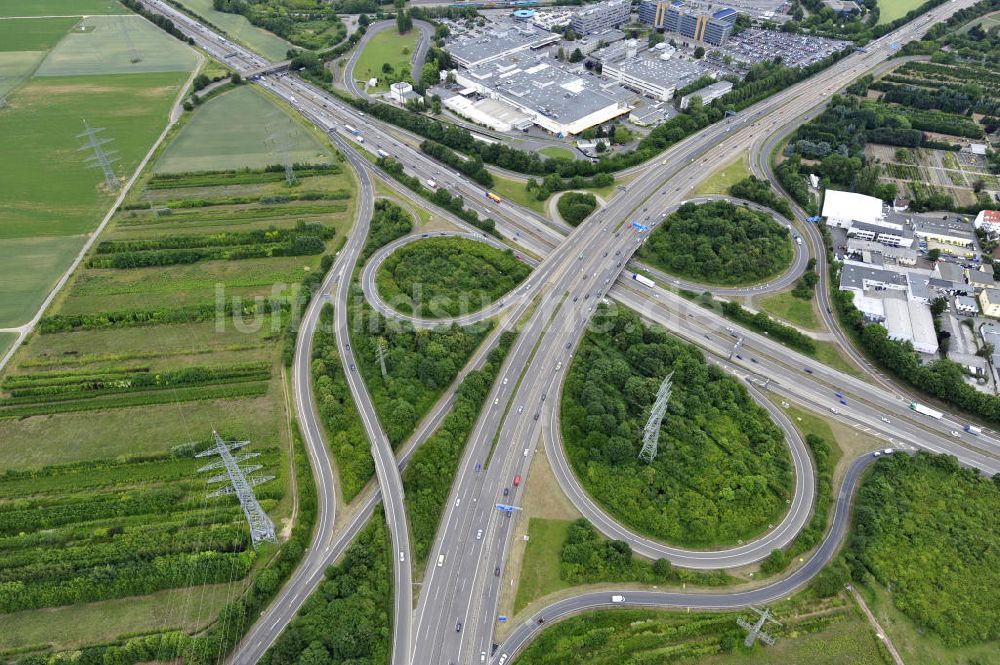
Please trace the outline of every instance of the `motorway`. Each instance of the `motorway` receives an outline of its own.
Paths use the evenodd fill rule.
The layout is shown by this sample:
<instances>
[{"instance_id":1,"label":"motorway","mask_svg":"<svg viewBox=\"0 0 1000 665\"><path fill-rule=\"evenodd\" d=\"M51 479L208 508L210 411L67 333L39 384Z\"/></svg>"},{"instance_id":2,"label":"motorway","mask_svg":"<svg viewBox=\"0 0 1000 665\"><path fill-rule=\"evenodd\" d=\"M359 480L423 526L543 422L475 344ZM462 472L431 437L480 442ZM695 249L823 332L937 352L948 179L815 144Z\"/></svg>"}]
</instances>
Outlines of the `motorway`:
<instances>
[{"instance_id":1,"label":"motorway","mask_svg":"<svg viewBox=\"0 0 1000 665\"><path fill-rule=\"evenodd\" d=\"M888 41L906 41L929 23L921 19L876 42L865 54L854 54L834 67L668 149L660 163L645 169L624 193L574 231L558 249L546 257L539 268L539 306L532 311L501 371L506 380L494 386L495 404L485 410L467 447L420 594L412 657L413 663L476 662L489 658L501 577L493 573L504 566L513 519L491 508L516 473L526 481L533 450L546 426L558 417L553 406L561 372L593 309L591 297L602 299L613 283L616 296L649 317L665 316L671 324L705 325L706 318L713 331L703 333L698 345L727 356L724 337L711 312L680 318L662 303L672 295L671 308L697 307L666 291L655 301L618 279L619 267L606 265L611 251L628 257L642 239L621 228L621 223L651 199L658 211L677 204L682 194L705 175L706 166L747 149L759 135L815 106L825 96L885 58ZM816 399L816 405L831 401L831 386L847 382L859 397L842 409L843 417L856 417L882 436L913 437L914 444L959 452L962 461L986 470L996 463L997 440L984 436L971 447L966 441L944 438L951 421L922 422L896 395L830 370L822 377L802 373L794 353L748 335L748 343L761 344L773 355L775 372L767 389L792 391L796 399ZM305 85L286 77L269 87L327 131L359 114L318 91L311 91L322 101L307 106L294 98ZM507 209L502 222L525 229L514 235L519 244L538 243L552 229L534 223L533 215ZM930 15L939 18L973 3L967 0L935 8ZM396 147L402 161L422 164L420 154L400 143ZM211 53L230 49L210 37L197 40ZM872 417L879 413L896 414L894 426ZM752 379L761 361L772 362L764 354L746 374ZM454 175L456 184L482 192ZM386 510L395 543L398 530ZM510 502L516 506L520 493L515 487ZM437 554L446 555L441 567L436 566ZM399 474L381 473L390 482ZM476 474L475 464L489 463ZM790 580L775 584L795 588Z\"/></svg>"}]
</instances>

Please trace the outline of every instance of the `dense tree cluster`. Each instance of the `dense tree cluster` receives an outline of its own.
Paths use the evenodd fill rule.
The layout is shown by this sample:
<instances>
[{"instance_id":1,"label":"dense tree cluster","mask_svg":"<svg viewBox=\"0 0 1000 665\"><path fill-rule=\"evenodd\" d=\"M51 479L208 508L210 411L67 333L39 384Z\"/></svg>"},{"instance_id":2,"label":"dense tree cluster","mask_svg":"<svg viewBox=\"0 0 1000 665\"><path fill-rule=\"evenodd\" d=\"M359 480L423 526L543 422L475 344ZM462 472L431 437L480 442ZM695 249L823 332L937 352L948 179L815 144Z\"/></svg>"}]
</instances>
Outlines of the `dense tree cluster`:
<instances>
[{"instance_id":1,"label":"dense tree cluster","mask_svg":"<svg viewBox=\"0 0 1000 665\"><path fill-rule=\"evenodd\" d=\"M571 192L567 192L560 197L557 206L560 216L569 224L573 226L577 226L597 208L597 199L592 193Z\"/></svg>"},{"instance_id":2,"label":"dense tree cluster","mask_svg":"<svg viewBox=\"0 0 1000 665\"><path fill-rule=\"evenodd\" d=\"M412 232L413 228L413 220L409 213L393 202L385 199L377 199L374 204L374 209L367 238L358 260L359 266L379 249L395 240Z\"/></svg>"},{"instance_id":3,"label":"dense tree cluster","mask_svg":"<svg viewBox=\"0 0 1000 665\"><path fill-rule=\"evenodd\" d=\"M848 560L856 578L862 582L869 572L882 585L892 585L892 599L896 606L922 626L933 631L948 646L969 645L1000 638L1000 606L996 591L1000 585L1000 529L996 517L1000 510L1000 482L983 477L977 471L960 467L952 457L920 453L913 457L899 454L880 460L857 494L855 513L855 531L849 547Z\"/></svg>"},{"instance_id":4,"label":"dense tree cluster","mask_svg":"<svg viewBox=\"0 0 1000 665\"><path fill-rule=\"evenodd\" d=\"M507 331L502 333L496 348L491 350L483 367L468 373L456 391L454 405L438 430L417 450L403 476L403 485L411 536L414 547L414 557L418 568L426 561L466 443L489 392L498 375L500 367L516 336L515 332Z\"/></svg>"},{"instance_id":5,"label":"dense tree cluster","mask_svg":"<svg viewBox=\"0 0 1000 665\"><path fill-rule=\"evenodd\" d=\"M388 662L391 650L392 577L390 542L380 507L337 565L326 569L325 578L303 608L261 660L262 665L325 665L331 663L358 665L381 665Z\"/></svg>"},{"instance_id":6,"label":"dense tree cluster","mask_svg":"<svg viewBox=\"0 0 1000 665\"><path fill-rule=\"evenodd\" d=\"M792 327L770 318L766 313L762 312L753 313L745 309L737 302L722 302L722 312L727 318L758 331L766 334L797 350L809 354L815 353L816 347L812 338Z\"/></svg>"},{"instance_id":7,"label":"dense tree cluster","mask_svg":"<svg viewBox=\"0 0 1000 665\"><path fill-rule=\"evenodd\" d=\"M245 17L254 25L274 33L291 43L307 49L320 49L335 45L346 37L347 27L340 21L332 4L323 0L213 0L213 8L218 11L239 14Z\"/></svg>"},{"instance_id":8,"label":"dense tree cluster","mask_svg":"<svg viewBox=\"0 0 1000 665\"><path fill-rule=\"evenodd\" d=\"M792 248L787 228L774 220L770 215L724 201L713 201L702 204L686 203L668 217L655 229L638 253L640 257L671 274L707 283L720 284L744 284L763 280L778 273L789 265L792 257Z\"/></svg>"},{"instance_id":9,"label":"dense tree cluster","mask_svg":"<svg viewBox=\"0 0 1000 665\"><path fill-rule=\"evenodd\" d=\"M786 199L776 193L767 180L751 175L730 186L729 192L732 196L740 198L771 208L789 220L794 217L792 210Z\"/></svg>"},{"instance_id":10,"label":"dense tree cluster","mask_svg":"<svg viewBox=\"0 0 1000 665\"><path fill-rule=\"evenodd\" d=\"M344 502L350 502L374 474L374 461L371 455L369 440L357 412L346 378L332 329L333 315L332 305L326 304L321 313L320 324L314 337L311 369L316 406L325 429L326 439L332 451L338 472L339 486Z\"/></svg>"},{"instance_id":11,"label":"dense tree cluster","mask_svg":"<svg viewBox=\"0 0 1000 665\"><path fill-rule=\"evenodd\" d=\"M530 274L530 267L516 258L511 249L503 250L467 238L437 237L410 243L396 250L383 261L376 277L377 287L382 298L394 308L405 313L427 318L447 318L466 314L481 309L512 290Z\"/></svg>"},{"instance_id":12,"label":"dense tree cluster","mask_svg":"<svg viewBox=\"0 0 1000 665\"><path fill-rule=\"evenodd\" d=\"M662 328L644 326L637 315L624 309L614 313L601 305L572 364L566 382L561 419L567 454L584 488L619 519L642 532L684 546L712 546L751 537L781 519L792 483L789 459L781 432L738 382L706 363L698 349L669 336ZM673 393L661 429L659 453L651 465L638 460L642 430L662 379L673 371Z\"/></svg>"},{"instance_id":13,"label":"dense tree cluster","mask_svg":"<svg viewBox=\"0 0 1000 665\"><path fill-rule=\"evenodd\" d=\"M424 140L420 147L423 152L467 176L476 182L487 187L492 186L493 178L489 171L485 169L483 162L480 156L476 154L467 159L447 147L433 141Z\"/></svg>"}]
</instances>

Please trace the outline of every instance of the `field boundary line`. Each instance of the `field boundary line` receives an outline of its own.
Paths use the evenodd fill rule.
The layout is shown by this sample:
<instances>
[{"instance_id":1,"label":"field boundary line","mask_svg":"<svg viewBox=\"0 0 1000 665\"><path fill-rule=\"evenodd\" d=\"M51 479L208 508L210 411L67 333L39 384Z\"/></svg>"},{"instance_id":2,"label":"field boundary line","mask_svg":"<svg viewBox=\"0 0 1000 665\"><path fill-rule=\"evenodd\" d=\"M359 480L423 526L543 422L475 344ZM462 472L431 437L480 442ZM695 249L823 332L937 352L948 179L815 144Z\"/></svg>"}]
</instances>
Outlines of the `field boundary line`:
<instances>
[{"instance_id":1,"label":"field boundary line","mask_svg":"<svg viewBox=\"0 0 1000 665\"><path fill-rule=\"evenodd\" d=\"M36 313L28 323L13 329L18 331L18 336L0 360L0 372L4 369L30 333L35 329L45 311L68 282L98 238L102 233L169 132L178 121L181 115L175 112L205 62L205 57L200 51L196 51L198 59L187 80L180 88L168 112L166 126L135 169L128 181L124 184L114 202L100 223L92 232L73 261L48 294Z\"/></svg>"}]
</instances>

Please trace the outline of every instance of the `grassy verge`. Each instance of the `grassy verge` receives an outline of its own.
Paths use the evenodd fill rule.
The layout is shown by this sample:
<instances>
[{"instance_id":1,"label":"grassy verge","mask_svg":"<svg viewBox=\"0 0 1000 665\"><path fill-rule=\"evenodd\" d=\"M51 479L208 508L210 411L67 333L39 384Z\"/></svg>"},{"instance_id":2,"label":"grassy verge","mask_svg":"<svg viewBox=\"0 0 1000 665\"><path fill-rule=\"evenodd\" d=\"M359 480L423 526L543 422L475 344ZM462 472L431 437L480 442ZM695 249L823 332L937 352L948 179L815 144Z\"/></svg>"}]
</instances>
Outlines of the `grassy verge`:
<instances>
[{"instance_id":1,"label":"grassy verge","mask_svg":"<svg viewBox=\"0 0 1000 665\"><path fill-rule=\"evenodd\" d=\"M759 300L760 309L775 317L788 322L798 327L810 330L818 330L822 328L813 300L806 300L796 297L789 291L784 291L764 297Z\"/></svg>"},{"instance_id":2,"label":"grassy verge","mask_svg":"<svg viewBox=\"0 0 1000 665\"><path fill-rule=\"evenodd\" d=\"M569 149L556 146L549 146L537 151L540 153L552 158L557 158L574 159L574 153Z\"/></svg>"},{"instance_id":3,"label":"grassy verge","mask_svg":"<svg viewBox=\"0 0 1000 665\"><path fill-rule=\"evenodd\" d=\"M562 580L560 574L560 552L565 541L571 524L570 520L530 518L528 529L528 539L521 568L514 605L514 614L518 613L532 601L548 594L572 586Z\"/></svg>"},{"instance_id":4,"label":"grassy verge","mask_svg":"<svg viewBox=\"0 0 1000 665\"><path fill-rule=\"evenodd\" d=\"M751 175L748 164L748 157L744 154L717 169L695 187L691 192L691 196L728 195L730 186Z\"/></svg>"},{"instance_id":5,"label":"grassy verge","mask_svg":"<svg viewBox=\"0 0 1000 665\"><path fill-rule=\"evenodd\" d=\"M545 211L545 201L539 201L530 193L526 191L524 183L493 173L493 177L494 183L490 189L502 198L510 201L544 215Z\"/></svg>"},{"instance_id":6,"label":"grassy verge","mask_svg":"<svg viewBox=\"0 0 1000 665\"><path fill-rule=\"evenodd\" d=\"M353 73L355 80L366 81L371 78L378 78L378 86L368 92L387 91L392 82L411 80L410 59L416 44L418 32L413 30L404 35L399 35L395 29L389 28L371 37L357 61ZM383 67L387 63L391 68L393 73L385 73Z\"/></svg>"}]
</instances>

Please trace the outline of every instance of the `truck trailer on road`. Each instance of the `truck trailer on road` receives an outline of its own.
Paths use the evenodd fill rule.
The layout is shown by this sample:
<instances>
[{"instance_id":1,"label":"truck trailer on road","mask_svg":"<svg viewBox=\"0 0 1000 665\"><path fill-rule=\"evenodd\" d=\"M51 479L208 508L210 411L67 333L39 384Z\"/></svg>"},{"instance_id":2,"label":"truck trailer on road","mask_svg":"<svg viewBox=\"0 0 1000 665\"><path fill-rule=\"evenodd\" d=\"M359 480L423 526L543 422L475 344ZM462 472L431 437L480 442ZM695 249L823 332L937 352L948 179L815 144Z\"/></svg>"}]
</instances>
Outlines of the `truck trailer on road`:
<instances>
[{"instance_id":1,"label":"truck trailer on road","mask_svg":"<svg viewBox=\"0 0 1000 665\"><path fill-rule=\"evenodd\" d=\"M938 419L940 419L943 417L943 413L920 404L915 402L910 404L910 408L916 412Z\"/></svg>"},{"instance_id":2,"label":"truck trailer on road","mask_svg":"<svg viewBox=\"0 0 1000 665\"><path fill-rule=\"evenodd\" d=\"M632 279L638 282L643 285L651 288L655 286L655 282L645 276L634 273L633 272Z\"/></svg>"}]
</instances>

